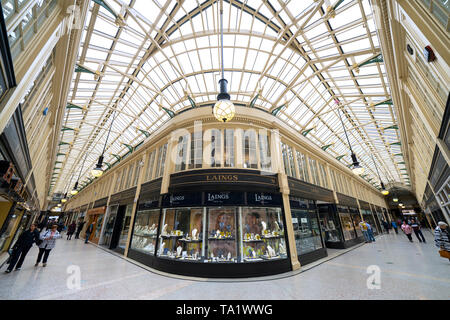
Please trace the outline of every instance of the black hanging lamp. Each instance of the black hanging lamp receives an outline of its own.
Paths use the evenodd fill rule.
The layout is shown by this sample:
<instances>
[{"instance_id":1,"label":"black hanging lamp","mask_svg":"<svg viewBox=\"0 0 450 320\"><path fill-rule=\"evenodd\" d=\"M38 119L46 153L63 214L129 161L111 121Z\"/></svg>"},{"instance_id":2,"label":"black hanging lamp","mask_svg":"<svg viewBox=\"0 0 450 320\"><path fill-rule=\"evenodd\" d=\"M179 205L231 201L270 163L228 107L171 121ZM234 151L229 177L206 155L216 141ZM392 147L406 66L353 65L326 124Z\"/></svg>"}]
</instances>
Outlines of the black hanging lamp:
<instances>
[{"instance_id":1,"label":"black hanging lamp","mask_svg":"<svg viewBox=\"0 0 450 320\"><path fill-rule=\"evenodd\" d=\"M353 166L352 170L354 174L358 175L362 175L364 172L365 171L363 167L362 167L357 159L357 158L352 149L347 132L340 113L340 107L338 110L339 117L343 127L348 143L351 153L352 164ZM335 103L339 106L340 106L340 104L339 100L335 99Z\"/></svg>"},{"instance_id":2,"label":"black hanging lamp","mask_svg":"<svg viewBox=\"0 0 450 320\"><path fill-rule=\"evenodd\" d=\"M102 176L103 175L103 171L102 166L103 166L104 154L109 137L112 128L113 122L114 124L115 117L114 117L111 123L106 140L104 146L104 148L96 166L92 171L91 169L91 173L94 178L98 178Z\"/></svg>"},{"instance_id":3,"label":"black hanging lamp","mask_svg":"<svg viewBox=\"0 0 450 320\"><path fill-rule=\"evenodd\" d=\"M371 154L372 160L375 166L377 173L378 176L380 181L381 188L382 189L381 192L383 195L388 195L389 193L390 192L386 189L384 184L381 179L376 163L373 157L373 154ZM398 199L397 200L398 202Z\"/></svg>"},{"instance_id":4,"label":"black hanging lamp","mask_svg":"<svg viewBox=\"0 0 450 320\"><path fill-rule=\"evenodd\" d=\"M87 153L86 153L82 166L80 170L79 178L78 179L75 184L73 190L71 191L71 195L73 195L73 196L77 194L78 194L78 188L79 180L81 176L82 170L84 166L87 156Z\"/></svg>"},{"instance_id":5,"label":"black hanging lamp","mask_svg":"<svg viewBox=\"0 0 450 320\"><path fill-rule=\"evenodd\" d=\"M219 81L220 91L219 95L217 97L217 102L213 108L213 113L215 117L218 121L226 123L230 121L234 118L235 114L235 108L234 104L230 100L230 96L227 91L227 86L228 82L225 78L224 74L224 70L223 35L223 0L220 0L220 13L221 35L221 53L222 75L222 79Z\"/></svg>"}]
</instances>

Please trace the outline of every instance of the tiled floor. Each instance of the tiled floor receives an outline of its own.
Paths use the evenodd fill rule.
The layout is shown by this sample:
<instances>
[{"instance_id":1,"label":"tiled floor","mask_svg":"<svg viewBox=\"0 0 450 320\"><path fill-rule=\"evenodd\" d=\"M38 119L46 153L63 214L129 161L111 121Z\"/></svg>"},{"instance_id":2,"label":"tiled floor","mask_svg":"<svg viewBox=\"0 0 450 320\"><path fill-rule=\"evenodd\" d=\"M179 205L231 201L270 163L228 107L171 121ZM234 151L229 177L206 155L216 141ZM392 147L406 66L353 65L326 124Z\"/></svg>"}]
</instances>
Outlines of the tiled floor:
<instances>
[{"instance_id":1,"label":"tiled floor","mask_svg":"<svg viewBox=\"0 0 450 320\"><path fill-rule=\"evenodd\" d=\"M80 240L58 240L57 247L51 253L47 268L33 266L38 251L36 247L31 249L21 271L15 271L10 274L4 274L5 266L0 272L0 299L171 299L175 300L198 299L258 300L281 299L450 299L450 261L439 257L431 232L427 231L425 235L428 242L424 244L417 241L411 244L403 234L391 234L378 237L376 243L366 244L309 269L303 272L294 272L275 277L242 281L219 281L184 279L176 278L148 271L137 265L90 244L86 245ZM368 277L367 268L372 265L380 267L380 289L368 289L367 282ZM81 289L71 289L70 285L74 280L70 266L78 266L81 273ZM337 252L333 250L330 255L335 256Z\"/></svg>"}]
</instances>

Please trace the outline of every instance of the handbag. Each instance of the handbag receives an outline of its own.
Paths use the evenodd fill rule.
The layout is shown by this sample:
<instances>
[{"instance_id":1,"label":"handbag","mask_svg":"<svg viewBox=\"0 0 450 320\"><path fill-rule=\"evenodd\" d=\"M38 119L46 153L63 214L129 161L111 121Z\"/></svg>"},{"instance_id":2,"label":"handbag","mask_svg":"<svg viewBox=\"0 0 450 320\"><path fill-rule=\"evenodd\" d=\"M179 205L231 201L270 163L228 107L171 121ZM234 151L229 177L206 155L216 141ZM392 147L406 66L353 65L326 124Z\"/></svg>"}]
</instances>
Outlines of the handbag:
<instances>
[{"instance_id":1,"label":"handbag","mask_svg":"<svg viewBox=\"0 0 450 320\"><path fill-rule=\"evenodd\" d=\"M440 250L439 253L441 257L445 258L450 259L450 251L442 250Z\"/></svg>"}]
</instances>

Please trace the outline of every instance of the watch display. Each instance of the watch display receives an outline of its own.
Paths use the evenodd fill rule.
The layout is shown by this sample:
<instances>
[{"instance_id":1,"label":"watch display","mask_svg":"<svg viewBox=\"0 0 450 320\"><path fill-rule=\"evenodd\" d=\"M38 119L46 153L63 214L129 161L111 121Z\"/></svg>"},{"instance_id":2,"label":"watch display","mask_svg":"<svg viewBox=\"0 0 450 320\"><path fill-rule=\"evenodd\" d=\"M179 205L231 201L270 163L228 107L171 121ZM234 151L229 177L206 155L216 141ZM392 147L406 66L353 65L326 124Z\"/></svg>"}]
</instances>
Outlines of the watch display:
<instances>
[{"instance_id":1,"label":"watch display","mask_svg":"<svg viewBox=\"0 0 450 320\"><path fill-rule=\"evenodd\" d=\"M135 224L131 246L132 249L138 250L146 253L152 255L154 255L156 243L160 210L158 209L151 210L141 210L137 211L135 220Z\"/></svg>"}]
</instances>

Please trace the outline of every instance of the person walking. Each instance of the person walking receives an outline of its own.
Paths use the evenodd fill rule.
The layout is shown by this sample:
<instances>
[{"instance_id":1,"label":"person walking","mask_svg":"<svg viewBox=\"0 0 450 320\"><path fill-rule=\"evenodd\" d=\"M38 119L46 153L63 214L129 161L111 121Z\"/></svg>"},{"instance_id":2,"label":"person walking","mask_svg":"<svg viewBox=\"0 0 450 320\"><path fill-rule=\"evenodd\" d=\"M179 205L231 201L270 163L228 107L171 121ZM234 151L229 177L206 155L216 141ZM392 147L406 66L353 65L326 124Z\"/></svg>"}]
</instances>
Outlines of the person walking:
<instances>
[{"instance_id":1,"label":"person walking","mask_svg":"<svg viewBox=\"0 0 450 320\"><path fill-rule=\"evenodd\" d=\"M72 236L75 232L76 228L76 224L77 223L73 222L69 225L67 233L67 240L71 240Z\"/></svg>"},{"instance_id":2,"label":"person walking","mask_svg":"<svg viewBox=\"0 0 450 320\"><path fill-rule=\"evenodd\" d=\"M391 222L393 228L394 228L395 233L398 234L398 226L396 222L394 221Z\"/></svg>"},{"instance_id":3,"label":"person walking","mask_svg":"<svg viewBox=\"0 0 450 320\"><path fill-rule=\"evenodd\" d=\"M85 234L86 234L85 243L87 244L91 234L92 234L92 233L94 229L94 223L91 223L87 228Z\"/></svg>"},{"instance_id":4,"label":"person walking","mask_svg":"<svg viewBox=\"0 0 450 320\"><path fill-rule=\"evenodd\" d=\"M426 241L422 232L421 231L421 227L420 223L413 218L411 226L415 234L419 241L420 242L426 243Z\"/></svg>"},{"instance_id":5,"label":"person walking","mask_svg":"<svg viewBox=\"0 0 450 320\"><path fill-rule=\"evenodd\" d=\"M359 224L359 226L362 232L365 239L366 244L367 243L371 242L370 239L369 235L368 234L368 230L367 226L364 221L361 221Z\"/></svg>"},{"instance_id":6,"label":"person walking","mask_svg":"<svg viewBox=\"0 0 450 320\"><path fill-rule=\"evenodd\" d=\"M24 231L19 237L13 248L11 257L8 268L5 272L10 273L15 267L18 272L21 268L27 254L34 243L38 243L40 236L36 224L32 224L29 229Z\"/></svg>"},{"instance_id":7,"label":"person walking","mask_svg":"<svg viewBox=\"0 0 450 320\"><path fill-rule=\"evenodd\" d=\"M75 239L79 239L79 236L84 226L85 222L85 221L80 220L78 224L77 230L75 235Z\"/></svg>"},{"instance_id":8,"label":"person walking","mask_svg":"<svg viewBox=\"0 0 450 320\"><path fill-rule=\"evenodd\" d=\"M388 235L389 233L389 224L386 222L388 221L382 220L382 223L385 230Z\"/></svg>"},{"instance_id":9,"label":"person walking","mask_svg":"<svg viewBox=\"0 0 450 320\"><path fill-rule=\"evenodd\" d=\"M405 219L401 227L402 230L408 238L410 242L413 242L412 237L412 229L410 225L408 224L407 223Z\"/></svg>"},{"instance_id":10,"label":"person walking","mask_svg":"<svg viewBox=\"0 0 450 320\"><path fill-rule=\"evenodd\" d=\"M39 252L35 266L36 267L38 266L41 261L41 260L43 256L43 267L46 267L48 258L51 250L55 247L56 241L56 239L62 238L60 234L57 230L58 226L54 224L51 229L46 231L44 234L41 234L40 239L44 241L39 245Z\"/></svg>"},{"instance_id":11,"label":"person walking","mask_svg":"<svg viewBox=\"0 0 450 320\"><path fill-rule=\"evenodd\" d=\"M369 223L365 222L365 223L367 227L367 231L370 241L371 242L375 242L375 240L372 227Z\"/></svg>"},{"instance_id":12,"label":"person walking","mask_svg":"<svg viewBox=\"0 0 450 320\"><path fill-rule=\"evenodd\" d=\"M450 255L450 240L449 229L447 223L440 221L437 226L434 233L435 235L435 245L442 250L447 251L448 255ZM449 260L450 262L450 257Z\"/></svg>"}]
</instances>

